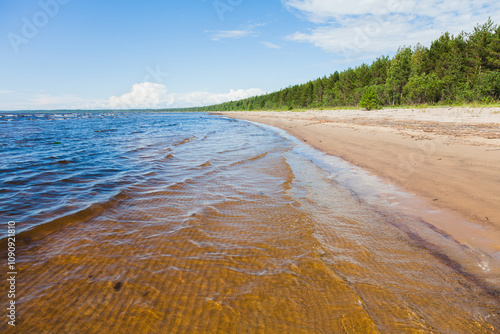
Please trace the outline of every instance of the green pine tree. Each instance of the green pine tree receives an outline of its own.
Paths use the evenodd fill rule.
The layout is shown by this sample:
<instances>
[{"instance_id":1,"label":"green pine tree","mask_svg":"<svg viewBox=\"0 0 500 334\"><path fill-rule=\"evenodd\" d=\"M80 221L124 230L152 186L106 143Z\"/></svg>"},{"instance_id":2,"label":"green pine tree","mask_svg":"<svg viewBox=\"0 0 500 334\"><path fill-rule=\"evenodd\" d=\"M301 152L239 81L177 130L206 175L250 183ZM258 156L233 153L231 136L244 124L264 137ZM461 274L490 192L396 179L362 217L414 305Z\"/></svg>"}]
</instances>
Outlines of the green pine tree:
<instances>
[{"instance_id":1,"label":"green pine tree","mask_svg":"<svg viewBox=\"0 0 500 334\"><path fill-rule=\"evenodd\" d=\"M405 85L408 81L411 73L411 62L412 52L411 48L408 47L404 48L400 48L398 53L391 61L388 71L386 84L386 88L392 100L392 105L400 104L403 96L403 89Z\"/></svg>"},{"instance_id":2,"label":"green pine tree","mask_svg":"<svg viewBox=\"0 0 500 334\"><path fill-rule=\"evenodd\" d=\"M377 94L374 88L370 87L364 94L361 99L359 105L359 106L368 110L377 109L381 108L380 107L380 102Z\"/></svg>"}]
</instances>

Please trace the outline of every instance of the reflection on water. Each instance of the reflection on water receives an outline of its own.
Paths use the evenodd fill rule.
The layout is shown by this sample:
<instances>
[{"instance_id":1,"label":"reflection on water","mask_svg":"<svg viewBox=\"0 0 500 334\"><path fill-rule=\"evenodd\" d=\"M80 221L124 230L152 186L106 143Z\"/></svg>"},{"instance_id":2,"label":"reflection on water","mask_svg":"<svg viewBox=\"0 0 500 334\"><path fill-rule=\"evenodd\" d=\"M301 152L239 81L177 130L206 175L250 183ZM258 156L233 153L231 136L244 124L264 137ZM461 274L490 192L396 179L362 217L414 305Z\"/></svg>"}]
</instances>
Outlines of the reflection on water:
<instances>
[{"instance_id":1,"label":"reflection on water","mask_svg":"<svg viewBox=\"0 0 500 334\"><path fill-rule=\"evenodd\" d=\"M498 289L469 269L474 258L453 241L423 228L415 230L420 222L368 206L307 158L297 144L269 130L244 122L201 114L80 114L63 116L47 115L3 116L2 151L2 216L15 221L26 231L19 236L18 331L25 333L180 333L254 332L271 333L399 333L403 332L494 333L500 329L500 305Z\"/></svg>"}]
</instances>

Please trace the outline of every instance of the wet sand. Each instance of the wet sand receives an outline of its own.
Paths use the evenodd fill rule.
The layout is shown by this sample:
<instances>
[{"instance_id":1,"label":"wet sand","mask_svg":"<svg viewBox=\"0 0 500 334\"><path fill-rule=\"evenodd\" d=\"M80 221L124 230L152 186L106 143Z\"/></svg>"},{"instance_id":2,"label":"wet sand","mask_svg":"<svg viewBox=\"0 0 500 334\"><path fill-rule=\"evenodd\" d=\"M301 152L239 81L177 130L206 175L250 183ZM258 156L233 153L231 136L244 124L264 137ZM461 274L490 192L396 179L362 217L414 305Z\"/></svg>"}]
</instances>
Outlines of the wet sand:
<instances>
[{"instance_id":1,"label":"wet sand","mask_svg":"<svg viewBox=\"0 0 500 334\"><path fill-rule=\"evenodd\" d=\"M458 223L459 218L446 221L440 220L432 223L464 244L488 249L488 253L497 258L500 253L500 178L500 108L432 108L426 109L393 109L373 111L345 110L293 112L224 112L227 116L271 125L282 129L312 146L363 168L421 198L432 208L440 209L465 218L469 223Z\"/></svg>"}]
</instances>

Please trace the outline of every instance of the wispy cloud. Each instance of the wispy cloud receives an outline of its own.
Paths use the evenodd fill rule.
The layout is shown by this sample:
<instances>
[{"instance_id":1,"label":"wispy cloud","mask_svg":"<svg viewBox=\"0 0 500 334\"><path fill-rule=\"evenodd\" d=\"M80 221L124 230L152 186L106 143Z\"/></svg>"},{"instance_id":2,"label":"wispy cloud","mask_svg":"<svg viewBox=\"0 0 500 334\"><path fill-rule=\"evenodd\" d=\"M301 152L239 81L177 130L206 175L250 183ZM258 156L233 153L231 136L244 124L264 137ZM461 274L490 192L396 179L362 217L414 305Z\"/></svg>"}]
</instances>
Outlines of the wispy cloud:
<instances>
[{"instance_id":1,"label":"wispy cloud","mask_svg":"<svg viewBox=\"0 0 500 334\"><path fill-rule=\"evenodd\" d=\"M4 95L4 97L0 103L0 110L44 110L67 109L94 109L93 106L102 106L102 101L89 101L75 95L62 94L58 95L42 92L34 94L9 91L10 93Z\"/></svg>"},{"instance_id":2,"label":"wispy cloud","mask_svg":"<svg viewBox=\"0 0 500 334\"><path fill-rule=\"evenodd\" d=\"M283 5L289 10L317 25L308 31L298 31L288 36L288 40L309 43L326 51L336 53L351 58L365 55L367 58L397 50L398 46L413 45L417 43L428 44L442 33L446 31L457 34L464 30L469 31L478 23L483 23L490 17L498 17L500 13L500 2L488 0L453 0L449 1L421 0L364 0L347 2L338 0L282 0Z\"/></svg>"},{"instance_id":3,"label":"wispy cloud","mask_svg":"<svg viewBox=\"0 0 500 334\"><path fill-rule=\"evenodd\" d=\"M242 26L237 29L233 30L218 30L212 31L208 30L204 32L211 34L211 39L215 41L219 41L223 39L235 39L247 37L253 36L252 37L258 36L257 28L266 25L263 23L252 23L254 24L249 24Z\"/></svg>"},{"instance_id":4,"label":"wispy cloud","mask_svg":"<svg viewBox=\"0 0 500 334\"><path fill-rule=\"evenodd\" d=\"M45 94L37 94L33 96L30 100L34 105L41 107L45 106L58 105L70 105L81 104L85 102L82 98L74 95L52 95L43 93Z\"/></svg>"},{"instance_id":5,"label":"wispy cloud","mask_svg":"<svg viewBox=\"0 0 500 334\"><path fill-rule=\"evenodd\" d=\"M224 39L236 39L254 35L254 32L251 30L218 30L216 31L206 31L212 34L211 40L218 41Z\"/></svg>"},{"instance_id":6,"label":"wispy cloud","mask_svg":"<svg viewBox=\"0 0 500 334\"><path fill-rule=\"evenodd\" d=\"M262 41L261 44L262 44L268 48L273 49L281 49L282 47L276 44L270 42L264 41Z\"/></svg>"},{"instance_id":7,"label":"wispy cloud","mask_svg":"<svg viewBox=\"0 0 500 334\"><path fill-rule=\"evenodd\" d=\"M14 91L8 90L4 90L0 89L0 94L10 94L14 93Z\"/></svg>"}]
</instances>

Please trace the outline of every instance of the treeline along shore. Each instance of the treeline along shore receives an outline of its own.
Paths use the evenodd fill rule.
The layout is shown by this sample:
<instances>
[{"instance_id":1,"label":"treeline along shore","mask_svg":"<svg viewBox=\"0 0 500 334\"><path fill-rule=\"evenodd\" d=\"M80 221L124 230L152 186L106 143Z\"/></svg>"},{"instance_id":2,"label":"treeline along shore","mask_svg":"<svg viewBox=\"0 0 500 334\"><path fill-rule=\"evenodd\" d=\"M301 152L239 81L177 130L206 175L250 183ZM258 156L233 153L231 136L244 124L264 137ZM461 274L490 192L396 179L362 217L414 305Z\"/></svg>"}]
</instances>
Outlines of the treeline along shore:
<instances>
[{"instance_id":1,"label":"treeline along shore","mask_svg":"<svg viewBox=\"0 0 500 334\"><path fill-rule=\"evenodd\" d=\"M364 95L376 94L376 106L389 106L425 104L453 104L473 102L490 103L500 101L500 27L490 19L486 23L476 26L471 33L462 32L457 37L445 32L427 48L419 44L413 47L401 47L393 58L386 56L379 57L370 65L365 64L339 72L299 85L291 86L275 92L241 100L203 107L182 109L186 111L229 111L252 110L285 110L313 108L359 107Z\"/></svg>"}]
</instances>

